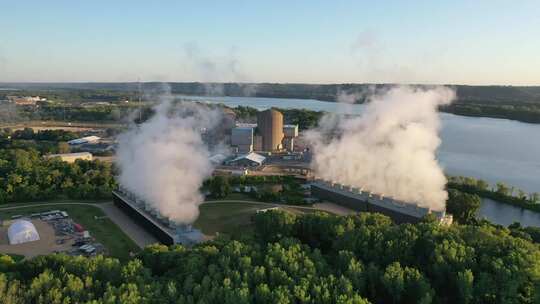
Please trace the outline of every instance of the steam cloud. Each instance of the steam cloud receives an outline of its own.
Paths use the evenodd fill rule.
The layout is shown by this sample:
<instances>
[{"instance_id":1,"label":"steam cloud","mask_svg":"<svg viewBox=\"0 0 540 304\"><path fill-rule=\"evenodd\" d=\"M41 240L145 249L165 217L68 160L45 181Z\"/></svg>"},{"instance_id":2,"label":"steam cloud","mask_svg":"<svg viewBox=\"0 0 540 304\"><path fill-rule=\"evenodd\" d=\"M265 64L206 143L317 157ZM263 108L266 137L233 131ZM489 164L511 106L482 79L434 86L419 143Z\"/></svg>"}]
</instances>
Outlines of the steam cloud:
<instances>
[{"instance_id":1,"label":"steam cloud","mask_svg":"<svg viewBox=\"0 0 540 304\"><path fill-rule=\"evenodd\" d=\"M155 209L162 215L179 224L188 224L194 222L198 216L199 212L198 206L203 202L203 197L199 190L204 180L210 176L213 170L212 164L209 160L210 153L200 134L210 131L220 120L220 112L198 104L187 102L174 104L171 96L163 98L162 102L155 107L155 115L138 127L134 126L126 132L119 136L118 162L120 169L119 182L126 188L144 200L146 204Z\"/></svg>"},{"instance_id":2,"label":"steam cloud","mask_svg":"<svg viewBox=\"0 0 540 304\"><path fill-rule=\"evenodd\" d=\"M448 104L455 98L455 91L445 87L434 87L430 89L415 88L407 86L395 86L385 92L368 97L368 103L360 116L350 117L328 115L322 118L317 129L307 133L307 138L313 148L314 153L312 165L317 177L361 188L408 202L413 202L424 207L429 207L433 210L444 210L447 197L445 189L446 179L437 162L435 153L441 141L438 135L440 122L436 107ZM350 95L345 98L350 101Z\"/></svg>"}]
</instances>

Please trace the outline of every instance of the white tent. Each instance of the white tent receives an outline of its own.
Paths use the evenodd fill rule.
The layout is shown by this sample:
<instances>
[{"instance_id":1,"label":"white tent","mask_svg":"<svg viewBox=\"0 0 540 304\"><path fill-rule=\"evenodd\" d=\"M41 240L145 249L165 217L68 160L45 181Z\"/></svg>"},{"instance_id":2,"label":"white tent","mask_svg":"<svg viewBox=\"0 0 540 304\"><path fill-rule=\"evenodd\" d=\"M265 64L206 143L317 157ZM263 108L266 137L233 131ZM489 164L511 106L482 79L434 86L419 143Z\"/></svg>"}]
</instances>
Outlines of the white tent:
<instances>
[{"instance_id":1,"label":"white tent","mask_svg":"<svg viewBox=\"0 0 540 304\"><path fill-rule=\"evenodd\" d=\"M8 231L9 244L20 244L28 242L36 241L40 239L39 235L35 227L31 222L24 220L17 220L9 226Z\"/></svg>"}]
</instances>

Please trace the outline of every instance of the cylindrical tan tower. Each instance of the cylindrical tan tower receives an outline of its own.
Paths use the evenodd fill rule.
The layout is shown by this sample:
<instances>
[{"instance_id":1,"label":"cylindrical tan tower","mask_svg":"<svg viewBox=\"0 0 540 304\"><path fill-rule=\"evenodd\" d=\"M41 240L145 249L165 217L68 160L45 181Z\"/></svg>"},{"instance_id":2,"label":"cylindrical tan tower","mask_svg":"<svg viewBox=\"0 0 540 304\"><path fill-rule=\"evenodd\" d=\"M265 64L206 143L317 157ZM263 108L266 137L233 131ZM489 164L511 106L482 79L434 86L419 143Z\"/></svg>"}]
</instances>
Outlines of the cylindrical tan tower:
<instances>
[{"instance_id":1,"label":"cylindrical tan tower","mask_svg":"<svg viewBox=\"0 0 540 304\"><path fill-rule=\"evenodd\" d=\"M257 116L258 127L259 131L262 136L262 147L264 151L277 151L282 149L282 141L284 136L283 131L283 117L282 113L273 109L269 109L258 113Z\"/></svg>"}]
</instances>

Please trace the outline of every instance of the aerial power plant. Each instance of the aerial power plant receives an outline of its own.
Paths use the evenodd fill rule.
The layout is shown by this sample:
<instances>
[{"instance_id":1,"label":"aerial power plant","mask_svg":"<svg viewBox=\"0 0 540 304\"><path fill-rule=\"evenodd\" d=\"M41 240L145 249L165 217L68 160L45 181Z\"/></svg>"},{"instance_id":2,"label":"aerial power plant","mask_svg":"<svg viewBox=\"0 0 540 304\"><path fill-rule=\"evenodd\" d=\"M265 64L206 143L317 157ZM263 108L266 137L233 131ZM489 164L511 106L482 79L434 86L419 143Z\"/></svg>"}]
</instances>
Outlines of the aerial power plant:
<instances>
[{"instance_id":1,"label":"aerial power plant","mask_svg":"<svg viewBox=\"0 0 540 304\"><path fill-rule=\"evenodd\" d=\"M275 109L268 109L257 114L257 124L237 124L231 131L231 145L236 153L245 154L252 152L252 151L269 153L290 152L294 152L294 139L298 137L298 125L284 124L283 114Z\"/></svg>"}]
</instances>

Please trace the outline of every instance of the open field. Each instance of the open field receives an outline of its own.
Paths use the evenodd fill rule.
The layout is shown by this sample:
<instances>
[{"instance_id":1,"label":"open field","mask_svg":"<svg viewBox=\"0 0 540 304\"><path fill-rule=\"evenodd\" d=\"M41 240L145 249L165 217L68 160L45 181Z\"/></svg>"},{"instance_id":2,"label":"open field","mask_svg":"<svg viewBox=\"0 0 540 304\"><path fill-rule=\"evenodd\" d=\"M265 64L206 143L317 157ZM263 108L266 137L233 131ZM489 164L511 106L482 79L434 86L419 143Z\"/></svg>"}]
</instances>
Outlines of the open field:
<instances>
[{"instance_id":1,"label":"open field","mask_svg":"<svg viewBox=\"0 0 540 304\"><path fill-rule=\"evenodd\" d=\"M233 235L248 234L252 232L252 228L251 217L260 209L275 207L297 214L318 211L308 207L296 207L284 205L279 205L267 203L249 202L244 202L238 201L234 202L224 201L214 201L200 205L200 214L194 226L202 231L206 236L214 236L218 233L225 233Z\"/></svg>"},{"instance_id":2,"label":"open field","mask_svg":"<svg viewBox=\"0 0 540 304\"><path fill-rule=\"evenodd\" d=\"M41 206L39 204L29 207L24 207L0 211L0 218L10 220L11 216L19 214L28 215L32 213L41 212L57 209L66 211L74 221L84 226L97 241L103 244L111 256L126 260L129 256L129 252L137 252L139 248L121 229L108 218L107 218L102 210L95 206L89 205L45 205Z\"/></svg>"}]
</instances>

